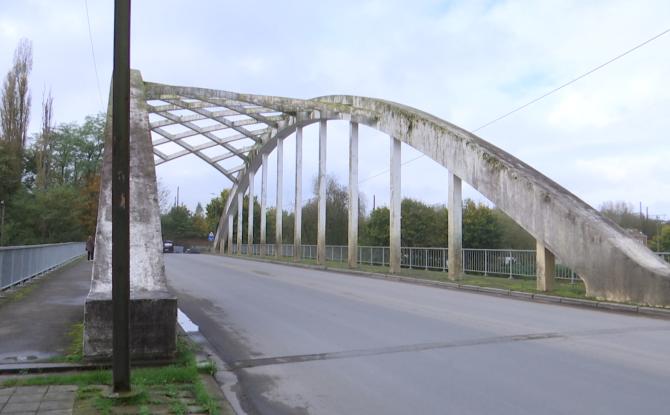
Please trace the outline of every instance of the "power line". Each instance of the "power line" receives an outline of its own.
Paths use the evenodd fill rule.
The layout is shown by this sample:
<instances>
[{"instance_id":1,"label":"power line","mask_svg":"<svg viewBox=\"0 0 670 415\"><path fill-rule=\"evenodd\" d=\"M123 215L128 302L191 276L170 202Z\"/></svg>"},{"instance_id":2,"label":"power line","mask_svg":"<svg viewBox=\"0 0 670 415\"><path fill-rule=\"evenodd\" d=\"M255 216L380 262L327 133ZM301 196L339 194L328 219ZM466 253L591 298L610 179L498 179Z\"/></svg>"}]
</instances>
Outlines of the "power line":
<instances>
[{"instance_id":1,"label":"power line","mask_svg":"<svg viewBox=\"0 0 670 415\"><path fill-rule=\"evenodd\" d=\"M96 79L96 84L101 110L104 110L104 106L101 92L96 60L93 41L88 7L87 0L84 0L87 20L89 37L94 70Z\"/></svg>"},{"instance_id":2,"label":"power line","mask_svg":"<svg viewBox=\"0 0 670 415\"><path fill-rule=\"evenodd\" d=\"M632 48L603 63L581 75L571 80L524 104L488 122L471 131L476 132L517 112L570 85L608 65L625 56L653 41L670 32L670 27L662 32Z\"/></svg>"},{"instance_id":3,"label":"power line","mask_svg":"<svg viewBox=\"0 0 670 415\"><path fill-rule=\"evenodd\" d=\"M640 48L670 32L670 28L669 28L650 38L630 49L588 71L569 81L522 105L486 123L471 131L474 133L503 119L517 112L522 110L531 105L586 77L621 58ZM390 169L386 169L362 180L358 183L362 183L387 173ZM402 163L404 165L417 160L425 156L424 154Z\"/></svg>"}]
</instances>

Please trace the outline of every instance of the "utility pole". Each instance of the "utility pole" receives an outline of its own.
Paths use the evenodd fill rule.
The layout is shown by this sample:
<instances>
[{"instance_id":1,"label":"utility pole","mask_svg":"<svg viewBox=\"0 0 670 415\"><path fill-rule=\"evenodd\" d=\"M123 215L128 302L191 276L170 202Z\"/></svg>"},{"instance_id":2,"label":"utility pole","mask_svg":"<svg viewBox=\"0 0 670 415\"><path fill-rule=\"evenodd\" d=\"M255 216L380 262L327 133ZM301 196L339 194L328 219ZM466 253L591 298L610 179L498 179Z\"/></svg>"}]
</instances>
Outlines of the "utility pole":
<instances>
[{"instance_id":1,"label":"utility pole","mask_svg":"<svg viewBox=\"0 0 670 415\"><path fill-rule=\"evenodd\" d=\"M5 204L4 200L0 200L0 246L4 246L4 224L5 208Z\"/></svg>"},{"instance_id":2,"label":"utility pole","mask_svg":"<svg viewBox=\"0 0 670 415\"><path fill-rule=\"evenodd\" d=\"M112 107L112 300L113 322L112 336L113 340L113 390L114 394L130 392L129 320L130 283L129 278L129 166L129 116L130 80L130 0L115 0L114 23L114 45Z\"/></svg>"}]
</instances>

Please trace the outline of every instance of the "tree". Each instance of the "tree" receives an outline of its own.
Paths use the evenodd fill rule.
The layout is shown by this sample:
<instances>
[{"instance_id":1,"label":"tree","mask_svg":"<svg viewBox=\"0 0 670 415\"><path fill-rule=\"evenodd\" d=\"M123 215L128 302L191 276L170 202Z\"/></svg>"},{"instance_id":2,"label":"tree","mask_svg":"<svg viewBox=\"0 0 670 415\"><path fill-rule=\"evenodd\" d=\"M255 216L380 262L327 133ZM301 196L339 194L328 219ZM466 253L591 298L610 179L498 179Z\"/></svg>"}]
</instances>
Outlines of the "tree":
<instances>
[{"instance_id":1,"label":"tree","mask_svg":"<svg viewBox=\"0 0 670 415\"><path fill-rule=\"evenodd\" d=\"M30 41L26 39L21 39L15 51L13 64L4 81L0 95L0 155L0 178L0 199L8 200L10 195L18 189L21 180L23 151L26 143L31 101L28 78L32 69L32 46Z\"/></svg>"},{"instance_id":2,"label":"tree","mask_svg":"<svg viewBox=\"0 0 670 415\"><path fill-rule=\"evenodd\" d=\"M412 199L406 198L401 201L401 245L409 247L427 247L446 246L447 238L447 212L446 208L437 206L431 207L422 202Z\"/></svg>"},{"instance_id":3,"label":"tree","mask_svg":"<svg viewBox=\"0 0 670 415\"><path fill-rule=\"evenodd\" d=\"M371 211L369 218L366 221L365 231L361 239L362 245L371 246L389 246L389 230L390 212L387 207L379 207Z\"/></svg>"},{"instance_id":4,"label":"tree","mask_svg":"<svg viewBox=\"0 0 670 415\"><path fill-rule=\"evenodd\" d=\"M501 238L502 235L501 228L492 209L482 203L477 204L469 198L465 202L465 207L463 211L463 248L486 249L491 249L500 248Z\"/></svg>"},{"instance_id":5,"label":"tree","mask_svg":"<svg viewBox=\"0 0 670 415\"><path fill-rule=\"evenodd\" d=\"M659 230L657 235L652 238L648 243L649 247L653 250L660 252L670 252L670 224L664 224Z\"/></svg>"},{"instance_id":6,"label":"tree","mask_svg":"<svg viewBox=\"0 0 670 415\"><path fill-rule=\"evenodd\" d=\"M499 224L501 237L500 240L500 247L514 249L535 249L536 245L535 238L532 236L524 229L500 209L494 209L493 214Z\"/></svg>"}]
</instances>

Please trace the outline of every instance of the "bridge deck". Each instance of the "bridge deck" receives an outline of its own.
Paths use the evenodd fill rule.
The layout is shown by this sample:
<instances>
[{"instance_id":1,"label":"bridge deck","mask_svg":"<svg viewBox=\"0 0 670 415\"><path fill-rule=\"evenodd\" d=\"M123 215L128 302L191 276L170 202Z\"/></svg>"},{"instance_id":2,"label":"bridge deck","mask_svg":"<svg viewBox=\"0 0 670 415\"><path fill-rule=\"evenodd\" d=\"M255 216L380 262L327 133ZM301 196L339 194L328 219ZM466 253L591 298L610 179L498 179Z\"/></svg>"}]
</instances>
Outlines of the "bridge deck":
<instances>
[{"instance_id":1,"label":"bridge deck","mask_svg":"<svg viewBox=\"0 0 670 415\"><path fill-rule=\"evenodd\" d=\"M278 265L205 255L166 255L166 267L169 283L180 299L180 305L231 367L235 367L249 402L261 413L377 413L396 414L419 413L499 414L663 412L670 404L666 388L670 375L670 321L545 304L383 281Z\"/></svg>"}]
</instances>

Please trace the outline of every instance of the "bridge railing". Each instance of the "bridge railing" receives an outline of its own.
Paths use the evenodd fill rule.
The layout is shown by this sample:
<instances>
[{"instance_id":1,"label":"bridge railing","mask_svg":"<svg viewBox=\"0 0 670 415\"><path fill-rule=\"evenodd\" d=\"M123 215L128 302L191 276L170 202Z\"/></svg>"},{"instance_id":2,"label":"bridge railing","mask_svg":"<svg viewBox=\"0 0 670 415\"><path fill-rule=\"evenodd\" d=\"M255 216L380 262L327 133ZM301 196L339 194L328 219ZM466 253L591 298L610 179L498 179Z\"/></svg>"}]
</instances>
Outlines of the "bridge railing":
<instances>
[{"instance_id":1,"label":"bridge railing","mask_svg":"<svg viewBox=\"0 0 670 415\"><path fill-rule=\"evenodd\" d=\"M0 247L0 290L4 290L12 286L23 282L29 279L53 269L77 258L85 254L85 244L82 242L71 242L73 243L51 244L22 246Z\"/></svg>"},{"instance_id":2,"label":"bridge railing","mask_svg":"<svg viewBox=\"0 0 670 415\"><path fill-rule=\"evenodd\" d=\"M462 253L463 270L468 273L513 277L536 278L536 250L490 249L479 249L463 248ZM448 249L437 247L401 247L401 264L402 268L442 271L448 271ZM358 263L366 265L389 266L389 247L377 246L358 246ZM260 256L265 246L264 255L275 256L276 244L253 244L250 251L248 245L244 244L240 247L241 254ZM348 257L348 246L328 245L326 249L326 261L346 262ZM569 268L557 261L553 277L560 279L574 281L579 280L579 276ZM301 245L301 259L317 260L317 245ZM293 257L294 246L290 244L283 244L281 257ZM670 262L670 252L658 252L659 257ZM233 244L233 253L237 253L237 245Z\"/></svg>"}]
</instances>

